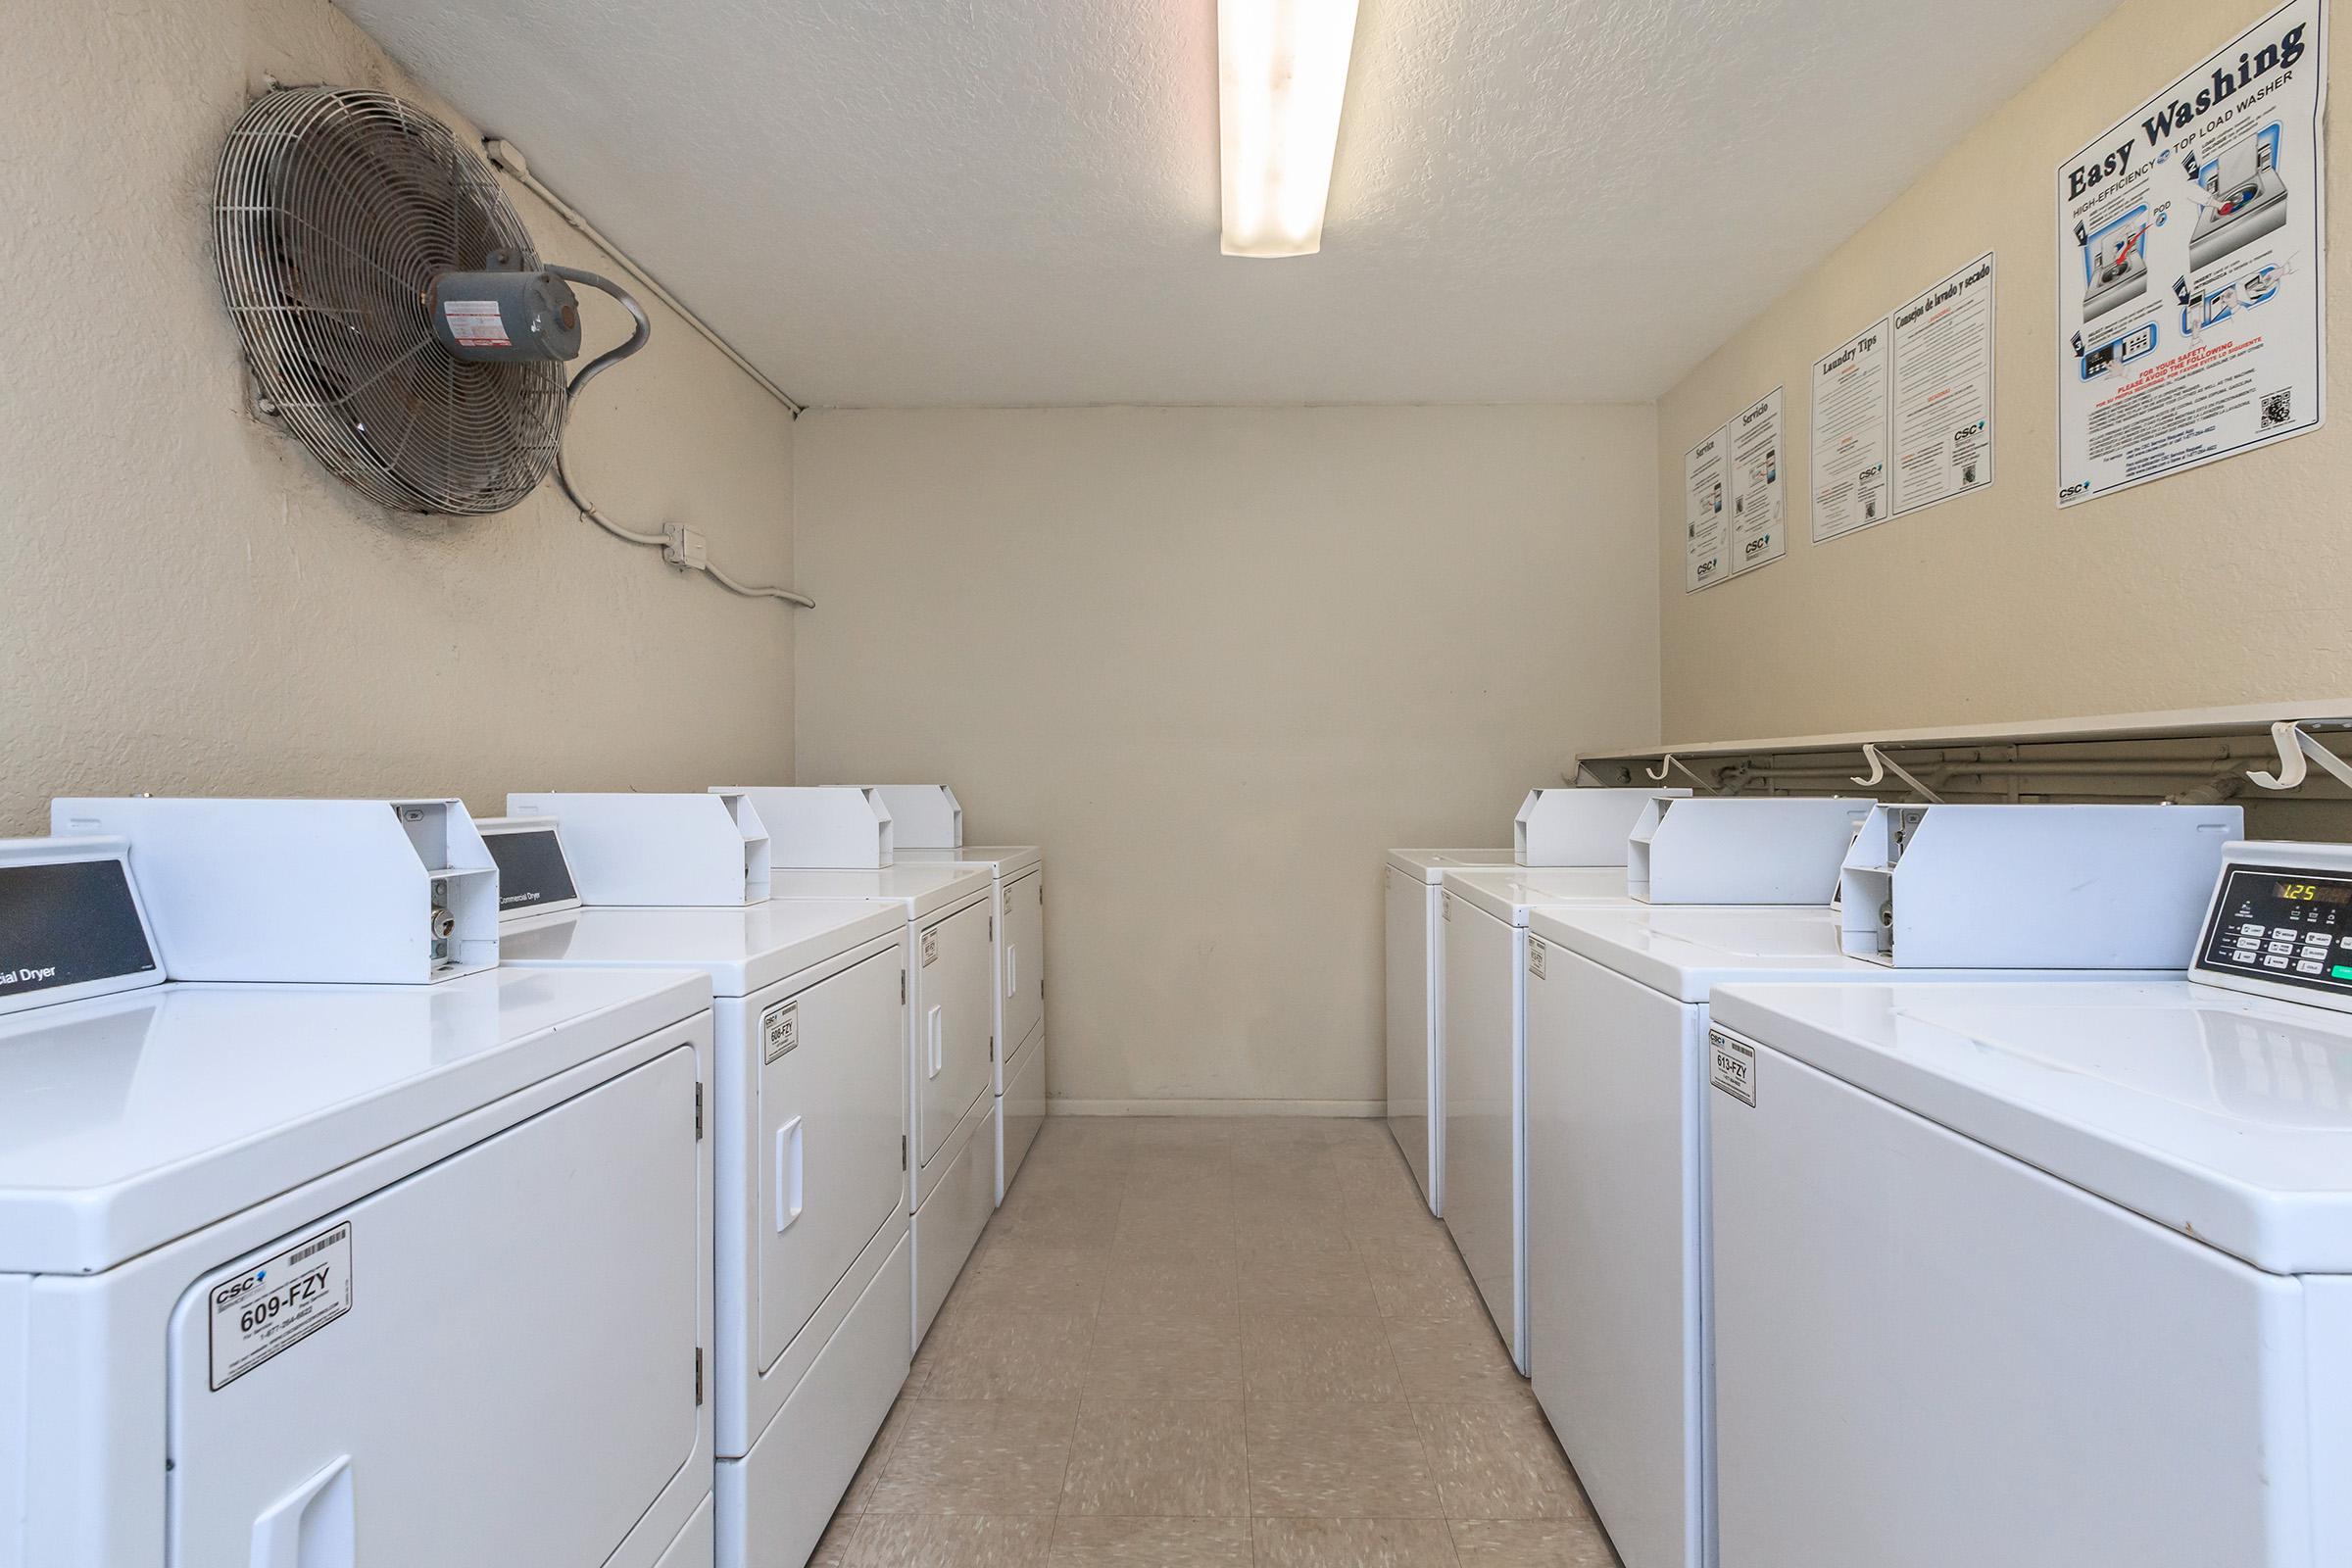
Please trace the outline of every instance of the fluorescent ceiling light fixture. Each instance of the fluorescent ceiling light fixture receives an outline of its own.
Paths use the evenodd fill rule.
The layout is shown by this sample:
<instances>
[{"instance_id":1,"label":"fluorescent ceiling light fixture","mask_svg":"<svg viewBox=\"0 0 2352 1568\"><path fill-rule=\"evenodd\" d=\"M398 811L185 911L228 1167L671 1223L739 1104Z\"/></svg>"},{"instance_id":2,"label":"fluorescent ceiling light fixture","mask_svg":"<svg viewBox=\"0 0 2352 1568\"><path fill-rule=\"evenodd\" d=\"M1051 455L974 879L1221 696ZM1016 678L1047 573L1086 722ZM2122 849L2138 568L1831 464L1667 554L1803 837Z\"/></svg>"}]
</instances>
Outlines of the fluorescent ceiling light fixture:
<instances>
[{"instance_id":1,"label":"fluorescent ceiling light fixture","mask_svg":"<svg viewBox=\"0 0 2352 1568\"><path fill-rule=\"evenodd\" d=\"M1232 256L1282 257L1314 254L1320 244L1357 13L1357 0L1218 0L1223 252Z\"/></svg>"}]
</instances>

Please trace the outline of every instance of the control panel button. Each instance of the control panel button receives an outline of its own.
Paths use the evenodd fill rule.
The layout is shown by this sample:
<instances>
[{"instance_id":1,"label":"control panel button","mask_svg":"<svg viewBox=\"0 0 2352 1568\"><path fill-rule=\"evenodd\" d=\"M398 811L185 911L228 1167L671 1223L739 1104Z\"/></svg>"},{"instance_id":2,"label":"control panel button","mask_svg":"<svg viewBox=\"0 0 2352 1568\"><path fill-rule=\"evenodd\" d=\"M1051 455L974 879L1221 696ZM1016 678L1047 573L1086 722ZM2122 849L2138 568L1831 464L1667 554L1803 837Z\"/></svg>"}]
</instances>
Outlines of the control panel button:
<instances>
[{"instance_id":1,"label":"control panel button","mask_svg":"<svg viewBox=\"0 0 2352 1568\"><path fill-rule=\"evenodd\" d=\"M2241 938L2258 938L2266 934L2267 928L2260 924L2248 922L2240 926L2238 933Z\"/></svg>"},{"instance_id":2,"label":"control panel button","mask_svg":"<svg viewBox=\"0 0 2352 1568\"><path fill-rule=\"evenodd\" d=\"M2265 967L2280 970L2286 970L2290 965L2290 960L2284 956L2266 956L2263 961Z\"/></svg>"},{"instance_id":3,"label":"control panel button","mask_svg":"<svg viewBox=\"0 0 2352 1568\"><path fill-rule=\"evenodd\" d=\"M2296 964L2296 971L2304 974L2317 975L2325 973L2326 965L2321 961L2301 961Z\"/></svg>"}]
</instances>

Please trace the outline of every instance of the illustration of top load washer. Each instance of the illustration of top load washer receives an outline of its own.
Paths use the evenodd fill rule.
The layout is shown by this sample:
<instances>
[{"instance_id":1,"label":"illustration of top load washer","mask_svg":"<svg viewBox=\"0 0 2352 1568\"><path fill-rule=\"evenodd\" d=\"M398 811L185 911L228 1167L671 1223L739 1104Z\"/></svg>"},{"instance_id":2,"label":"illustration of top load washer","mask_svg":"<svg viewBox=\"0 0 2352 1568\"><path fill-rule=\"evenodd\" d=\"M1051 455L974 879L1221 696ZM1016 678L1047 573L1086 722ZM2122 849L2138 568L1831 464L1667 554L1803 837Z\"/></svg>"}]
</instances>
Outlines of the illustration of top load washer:
<instances>
[{"instance_id":1,"label":"illustration of top load washer","mask_svg":"<svg viewBox=\"0 0 2352 1568\"><path fill-rule=\"evenodd\" d=\"M1527 983L1531 1352L1535 1390L1627 1568L1697 1568L1715 1562L1705 1083L1710 1069L1709 1000L1718 985L1789 979L1840 984L2082 977L2114 970L2177 973L2189 959L2185 937L2240 813L2235 807L1941 806L1876 808L1846 856L1841 909L1645 909L1540 911L1531 922ZM1882 953L1878 931L1896 933Z\"/></svg>"},{"instance_id":2,"label":"illustration of top load washer","mask_svg":"<svg viewBox=\"0 0 2352 1568\"><path fill-rule=\"evenodd\" d=\"M2268 126L2194 172L2207 196L2192 230L2190 246L2191 266L2201 269L2255 239L2279 229L2287 220L2288 191L2275 165L2277 128Z\"/></svg>"},{"instance_id":3,"label":"illustration of top load washer","mask_svg":"<svg viewBox=\"0 0 2352 1568\"><path fill-rule=\"evenodd\" d=\"M993 908L989 928L992 945L993 1074L995 1098L996 1200L1000 1205L1042 1126L1046 1111L1046 1059L1044 1014L1044 922L1042 850L1034 846L973 846L901 851L901 863L983 867L991 876Z\"/></svg>"},{"instance_id":4,"label":"illustration of top load washer","mask_svg":"<svg viewBox=\"0 0 2352 1568\"><path fill-rule=\"evenodd\" d=\"M716 1560L725 1568L808 1557L906 1378L910 1352L906 1313L912 1286L905 1170L904 914L896 906L868 902L778 901L744 906L563 908L572 885L556 817L509 817L479 824L502 876L502 961L510 967L691 969L707 975L714 993L715 1057L706 1111L715 1165L715 1345L711 1386L716 1444Z\"/></svg>"},{"instance_id":5,"label":"illustration of top load washer","mask_svg":"<svg viewBox=\"0 0 2352 1568\"><path fill-rule=\"evenodd\" d=\"M2352 849L2331 844L2231 844L2203 923L2185 922L2196 964L2186 980L2034 986L1730 987L1717 994L1716 1028L1746 1072L1741 1094L1710 1093L1722 1561L1727 1565L1882 1561L1939 1568L1968 1563L2307 1566L2352 1560Z\"/></svg>"},{"instance_id":6,"label":"illustration of top load washer","mask_svg":"<svg viewBox=\"0 0 2352 1568\"><path fill-rule=\"evenodd\" d=\"M1530 911L1546 905L1628 905L1646 893L1665 899L1750 904L1797 900L1827 906L1843 851L1871 805L1868 801L1657 799L1643 800L1621 870L1445 871L1441 890L1442 1009L1438 1086L1444 1131L1441 1183L1447 1226L1519 1370L1527 1372L1527 1153L1525 1001Z\"/></svg>"},{"instance_id":7,"label":"illustration of top load washer","mask_svg":"<svg viewBox=\"0 0 2352 1568\"><path fill-rule=\"evenodd\" d=\"M776 874L776 900L863 900L890 903L902 917L907 951L907 1052L910 1087L907 1109L913 1258L912 1344L919 1345L995 1207L995 1119L991 921L994 881L985 866L903 863L876 870L794 870Z\"/></svg>"},{"instance_id":8,"label":"illustration of top load washer","mask_svg":"<svg viewBox=\"0 0 2352 1568\"><path fill-rule=\"evenodd\" d=\"M1517 862L1512 850L1388 850L1384 866L1387 1098L1386 1120L1433 1214L1443 1216L1443 1096L1439 1040L1443 1013L1443 946L1440 935L1442 878L1445 870L1509 866Z\"/></svg>"},{"instance_id":9,"label":"illustration of top load washer","mask_svg":"<svg viewBox=\"0 0 2352 1568\"><path fill-rule=\"evenodd\" d=\"M142 919L135 883L148 852L201 812L140 802L137 841L22 841L0 846L0 922L23 964L0 979L0 1314L11 1348L0 1368L0 1560L13 1564L534 1563L679 1568L710 1551L711 1437L696 1375L710 1341L709 1153L693 1118L710 1029L708 983L687 972L535 974L491 968L431 983L341 983L308 942L293 956L304 984L166 982L161 928ZM250 803L209 820L251 835L253 850L308 836L322 865L371 857L372 830L302 803ZM205 959L263 972L286 962L268 918L241 919L238 902L256 887L230 878ZM381 954L346 953L363 974L414 949L403 932ZM339 925L344 907L331 897L305 906L312 922ZM179 920L207 917L190 888L176 887ZM72 802L74 815L108 815L115 803Z\"/></svg>"}]
</instances>

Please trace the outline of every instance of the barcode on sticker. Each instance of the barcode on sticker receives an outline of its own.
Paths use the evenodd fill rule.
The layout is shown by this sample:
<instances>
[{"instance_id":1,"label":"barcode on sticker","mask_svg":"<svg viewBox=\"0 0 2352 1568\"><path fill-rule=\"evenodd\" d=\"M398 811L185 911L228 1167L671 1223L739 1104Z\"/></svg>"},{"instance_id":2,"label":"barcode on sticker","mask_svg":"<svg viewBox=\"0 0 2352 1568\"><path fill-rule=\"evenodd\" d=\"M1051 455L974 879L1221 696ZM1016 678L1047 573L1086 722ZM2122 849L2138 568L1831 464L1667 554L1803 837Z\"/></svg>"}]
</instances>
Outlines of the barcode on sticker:
<instances>
[{"instance_id":1,"label":"barcode on sticker","mask_svg":"<svg viewBox=\"0 0 2352 1568\"><path fill-rule=\"evenodd\" d=\"M1709 1030L1710 1079L1713 1087L1752 1107L1756 1104L1755 1090L1755 1047L1717 1030Z\"/></svg>"},{"instance_id":2,"label":"barcode on sticker","mask_svg":"<svg viewBox=\"0 0 2352 1568\"><path fill-rule=\"evenodd\" d=\"M781 1004L771 1008L762 1016L761 1025L763 1048L763 1061L771 1063L797 1048L797 1003Z\"/></svg>"},{"instance_id":3,"label":"barcode on sticker","mask_svg":"<svg viewBox=\"0 0 2352 1568\"><path fill-rule=\"evenodd\" d=\"M462 347L512 347L498 302L490 300L448 300L443 303L444 314L452 335Z\"/></svg>"},{"instance_id":4,"label":"barcode on sticker","mask_svg":"<svg viewBox=\"0 0 2352 1568\"><path fill-rule=\"evenodd\" d=\"M921 942L921 966L931 966L938 958L938 935L936 929L923 931Z\"/></svg>"},{"instance_id":5,"label":"barcode on sticker","mask_svg":"<svg viewBox=\"0 0 2352 1568\"><path fill-rule=\"evenodd\" d=\"M1546 945L1541 939L1530 937L1528 941L1528 955L1527 969L1532 976L1539 979L1544 978L1545 970Z\"/></svg>"}]
</instances>

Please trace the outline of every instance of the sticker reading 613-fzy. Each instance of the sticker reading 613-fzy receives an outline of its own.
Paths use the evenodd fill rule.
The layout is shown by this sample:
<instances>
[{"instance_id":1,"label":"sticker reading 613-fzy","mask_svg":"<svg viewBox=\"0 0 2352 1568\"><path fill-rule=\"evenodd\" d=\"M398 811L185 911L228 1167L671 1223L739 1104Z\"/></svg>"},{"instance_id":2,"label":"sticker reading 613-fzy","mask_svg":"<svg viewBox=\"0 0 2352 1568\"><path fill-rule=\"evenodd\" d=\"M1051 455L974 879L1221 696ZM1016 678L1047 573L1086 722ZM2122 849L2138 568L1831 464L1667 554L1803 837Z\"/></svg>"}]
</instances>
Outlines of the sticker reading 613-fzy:
<instances>
[{"instance_id":1,"label":"sticker reading 613-fzy","mask_svg":"<svg viewBox=\"0 0 2352 1568\"><path fill-rule=\"evenodd\" d=\"M1755 1047L1718 1030L1709 1030L1710 1079L1713 1087L1751 1106L1755 1106Z\"/></svg>"}]
</instances>

